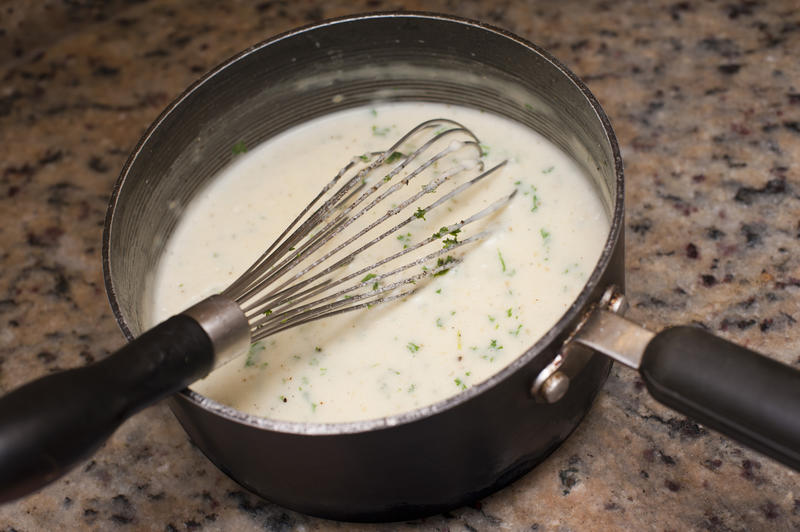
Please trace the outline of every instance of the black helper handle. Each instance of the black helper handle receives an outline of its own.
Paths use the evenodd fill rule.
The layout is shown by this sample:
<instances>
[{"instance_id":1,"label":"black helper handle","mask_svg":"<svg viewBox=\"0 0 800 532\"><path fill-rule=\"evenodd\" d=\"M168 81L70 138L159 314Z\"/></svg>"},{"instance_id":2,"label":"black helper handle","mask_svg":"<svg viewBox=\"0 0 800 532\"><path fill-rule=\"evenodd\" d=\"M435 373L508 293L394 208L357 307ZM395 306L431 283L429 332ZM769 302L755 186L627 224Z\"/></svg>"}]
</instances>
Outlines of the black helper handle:
<instances>
[{"instance_id":1,"label":"black helper handle","mask_svg":"<svg viewBox=\"0 0 800 532\"><path fill-rule=\"evenodd\" d=\"M107 358L92 365L49 375L20 387L0 399L0 502L10 501L35 491L64 474L99 448L121 423L136 412L180 390L209 373L213 366L214 353L211 341L201 326L190 316L179 314L155 327Z\"/></svg>"},{"instance_id":2,"label":"black helper handle","mask_svg":"<svg viewBox=\"0 0 800 532\"><path fill-rule=\"evenodd\" d=\"M800 371L693 327L674 327L657 334L646 347L639 370L650 393L662 403L689 416L697 421L793 468L800 471Z\"/></svg>"}]
</instances>

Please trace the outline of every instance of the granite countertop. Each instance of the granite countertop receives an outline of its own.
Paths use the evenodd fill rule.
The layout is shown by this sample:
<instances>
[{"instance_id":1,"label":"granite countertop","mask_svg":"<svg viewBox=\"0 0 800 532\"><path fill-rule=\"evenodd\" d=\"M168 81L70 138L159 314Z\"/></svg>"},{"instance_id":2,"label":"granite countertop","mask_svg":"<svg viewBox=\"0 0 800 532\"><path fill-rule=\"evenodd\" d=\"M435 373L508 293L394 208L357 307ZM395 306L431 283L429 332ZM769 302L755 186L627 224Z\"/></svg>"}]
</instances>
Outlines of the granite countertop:
<instances>
[{"instance_id":1,"label":"granite countertop","mask_svg":"<svg viewBox=\"0 0 800 532\"><path fill-rule=\"evenodd\" d=\"M800 8L795 0L775 1L527 2L375 0L314 2L260 1L30 2L7 0L0 5L0 391L5 392L37 376L100 359L124 344L104 294L100 250L106 203L117 174L141 133L171 99L201 74L240 49L294 26L347 13L403 8L453 13L502 26L547 48L586 81L608 113L618 135L626 165L627 185L626 247L629 317L657 331L671 324L695 323L796 367L800 366L800 71ZM60 481L23 500L0 507L0 530L399 530L800 530L800 475L667 410L648 397L635 373L616 366L583 424L549 459L511 486L471 506L410 523L351 525L316 519L277 506L248 493L216 469L190 442L164 403L154 406L127 421L93 457Z\"/></svg>"}]
</instances>

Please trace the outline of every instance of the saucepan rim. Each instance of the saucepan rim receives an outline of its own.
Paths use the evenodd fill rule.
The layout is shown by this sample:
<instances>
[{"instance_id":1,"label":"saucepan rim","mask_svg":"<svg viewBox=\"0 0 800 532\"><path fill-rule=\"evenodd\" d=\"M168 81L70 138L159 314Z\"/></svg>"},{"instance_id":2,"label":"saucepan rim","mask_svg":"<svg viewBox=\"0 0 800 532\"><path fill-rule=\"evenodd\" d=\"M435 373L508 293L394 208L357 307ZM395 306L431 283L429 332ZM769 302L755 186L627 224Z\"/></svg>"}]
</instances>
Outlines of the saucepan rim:
<instances>
[{"instance_id":1,"label":"saucepan rim","mask_svg":"<svg viewBox=\"0 0 800 532\"><path fill-rule=\"evenodd\" d=\"M322 423L282 421L245 413L186 388L179 393L197 406L229 420L264 430L301 435L326 435L349 434L376 430L415 422L455 407L499 384L543 352L546 347L555 342L591 303L592 295L604 272L608 268L618 241L621 237L624 218L624 181L622 160L617 140L608 118L595 97L581 80L547 51L527 40L500 28L463 17L421 11L369 13L345 16L307 25L284 32L252 46L223 62L200 78L172 101L146 131L128 158L112 191L105 219L102 252L104 282L111 307L117 322L128 342L134 338L117 299L110 259L111 233L119 197L133 163L141 156L149 140L169 116L184 104L186 99L212 78L225 75L226 69L250 55L283 40L302 37L322 28L379 18L399 18L442 21L469 26L478 30L496 34L528 49L550 63L578 89L591 107L600 123L613 155L615 180L613 210L609 232L599 259L579 294L558 321L529 348L508 365L486 380L455 395L430 405L387 417L339 423Z\"/></svg>"}]
</instances>

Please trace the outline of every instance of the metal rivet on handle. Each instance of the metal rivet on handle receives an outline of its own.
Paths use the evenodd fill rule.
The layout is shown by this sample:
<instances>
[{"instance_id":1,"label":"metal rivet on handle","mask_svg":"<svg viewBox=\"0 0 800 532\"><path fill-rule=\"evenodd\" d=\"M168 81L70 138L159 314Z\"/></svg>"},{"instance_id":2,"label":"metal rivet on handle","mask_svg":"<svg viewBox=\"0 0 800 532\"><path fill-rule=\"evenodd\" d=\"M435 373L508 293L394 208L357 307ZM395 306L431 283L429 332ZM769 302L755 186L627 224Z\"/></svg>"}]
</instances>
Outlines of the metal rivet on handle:
<instances>
[{"instance_id":1,"label":"metal rivet on handle","mask_svg":"<svg viewBox=\"0 0 800 532\"><path fill-rule=\"evenodd\" d=\"M540 397L548 403L554 403L560 400L566 393L569 387L570 380L569 377L560 371L557 371L549 376L541 386L539 390Z\"/></svg>"},{"instance_id":2,"label":"metal rivet on handle","mask_svg":"<svg viewBox=\"0 0 800 532\"><path fill-rule=\"evenodd\" d=\"M583 368L594 354L593 350L574 341L576 334L595 313L600 309L621 315L627 310L628 304L624 296L613 284L607 288L598 302L587 311L580 322L552 361L539 372L531 387L531 394L539 403L554 403L562 399L568 390L571 377L575 377Z\"/></svg>"}]
</instances>

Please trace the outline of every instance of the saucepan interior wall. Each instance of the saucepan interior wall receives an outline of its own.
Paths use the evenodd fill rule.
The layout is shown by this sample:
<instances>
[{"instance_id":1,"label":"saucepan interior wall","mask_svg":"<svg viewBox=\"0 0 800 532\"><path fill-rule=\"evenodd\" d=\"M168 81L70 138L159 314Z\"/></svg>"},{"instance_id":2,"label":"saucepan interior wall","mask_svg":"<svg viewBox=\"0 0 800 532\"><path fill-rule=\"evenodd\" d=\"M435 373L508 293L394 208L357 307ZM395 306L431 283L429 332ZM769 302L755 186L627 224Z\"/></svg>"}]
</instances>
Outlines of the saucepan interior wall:
<instances>
[{"instance_id":1,"label":"saucepan interior wall","mask_svg":"<svg viewBox=\"0 0 800 532\"><path fill-rule=\"evenodd\" d=\"M116 210L109 229L109 267L118 313L129 336L141 333L143 326L150 276L184 207L235 155L234 145L251 147L295 125L338 110L383 101L430 101L468 106L508 117L543 133L581 164L591 177L610 214L614 211L615 165L607 134L582 90L555 62L505 36L442 20L417 29L413 20L397 19L360 20L358 35L331 24L257 47L206 76L165 112L132 157L114 206Z\"/></svg>"}]
</instances>

